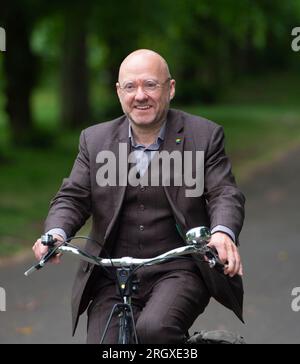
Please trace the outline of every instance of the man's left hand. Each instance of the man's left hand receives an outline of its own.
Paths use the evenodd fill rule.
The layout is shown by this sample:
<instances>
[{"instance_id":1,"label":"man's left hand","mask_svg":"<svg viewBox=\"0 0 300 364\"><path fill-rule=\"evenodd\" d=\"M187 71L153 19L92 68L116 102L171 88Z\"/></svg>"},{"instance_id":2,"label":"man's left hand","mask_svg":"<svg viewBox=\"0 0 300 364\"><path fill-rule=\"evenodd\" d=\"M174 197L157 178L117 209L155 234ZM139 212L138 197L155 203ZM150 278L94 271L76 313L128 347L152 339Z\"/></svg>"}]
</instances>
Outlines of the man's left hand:
<instances>
[{"instance_id":1,"label":"man's left hand","mask_svg":"<svg viewBox=\"0 0 300 364\"><path fill-rule=\"evenodd\" d=\"M238 251L237 247L228 235L221 232L217 232L212 235L208 246L213 247L217 250L219 257L223 264L225 264L224 274L228 275L231 277L235 276L236 274L243 275L243 270L240 255Z\"/></svg>"}]
</instances>

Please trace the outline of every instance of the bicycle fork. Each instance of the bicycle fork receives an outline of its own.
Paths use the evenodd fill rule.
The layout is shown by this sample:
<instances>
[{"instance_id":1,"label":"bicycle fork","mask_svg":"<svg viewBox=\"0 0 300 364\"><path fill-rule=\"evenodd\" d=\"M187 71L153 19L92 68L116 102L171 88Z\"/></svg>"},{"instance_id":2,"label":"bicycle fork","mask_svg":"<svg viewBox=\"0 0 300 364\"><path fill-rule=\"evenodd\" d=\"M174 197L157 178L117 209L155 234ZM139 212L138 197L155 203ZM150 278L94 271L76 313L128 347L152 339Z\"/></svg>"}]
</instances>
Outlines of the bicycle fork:
<instances>
[{"instance_id":1,"label":"bicycle fork","mask_svg":"<svg viewBox=\"0 0 300 364\"><path fill-rule=\"evenodd\" d=\"M118 314L119 318L119 331L118 344L128 344L132 343L138 344L138 340L137 335L134 317L132 308L131 301L132 292L137 290L137 286L138 282L132 274L132 268L118 268L117 271L117 288L119 293L123 300L123 303L116 303L113 307L106 325L101 339L100 344L103 344L106 334L114 314Z\"/></svg>"},{"instance_id":2,"label":"bicycle fork","mask_svg":"<svg viewBox=\"0 0 300 364\"><path fill-rule=\"evenodd\" d=\"M109 318L107 322L101 339L100 344L103 344L105 337L114 314L118 314L119 318L119 331L118 344L130 344L132 339L134 339L134 344L138 344L138 341L136 329L132 308L130 303L124 303L115 304L110 314Z\"/></svg>"}]
</instances>

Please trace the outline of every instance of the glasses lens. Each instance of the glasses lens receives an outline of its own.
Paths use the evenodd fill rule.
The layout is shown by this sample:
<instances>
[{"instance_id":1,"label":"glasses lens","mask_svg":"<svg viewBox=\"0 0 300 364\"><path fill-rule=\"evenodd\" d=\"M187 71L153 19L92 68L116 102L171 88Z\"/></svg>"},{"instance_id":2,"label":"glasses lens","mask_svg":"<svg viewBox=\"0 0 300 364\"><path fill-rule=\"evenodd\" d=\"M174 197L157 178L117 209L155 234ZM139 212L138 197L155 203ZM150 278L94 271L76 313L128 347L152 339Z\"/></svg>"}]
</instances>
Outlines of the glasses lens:
<instances>
[{"instance_id":1,"label":"glasses lens","mask_svg":"<svg viewBox=\"0 0 300 364\"><path fill-rule=\"evenodd\" d=\"M137 86L133 83L128 83L123 86L123 90L128 93L132 93L136 91L137 90Z\"/></svg>"},{"instance_id":2,"label":"glasses lens","mask_svg":"<svg viewBox=\"0 0 300 364\"><path fill-rule=\"evenodd\" d=\"M158 82L152 80L148 80L143 83L143 90L146 92L152 92L156 90L159 85Z\"/></svg>"}]
</instances>

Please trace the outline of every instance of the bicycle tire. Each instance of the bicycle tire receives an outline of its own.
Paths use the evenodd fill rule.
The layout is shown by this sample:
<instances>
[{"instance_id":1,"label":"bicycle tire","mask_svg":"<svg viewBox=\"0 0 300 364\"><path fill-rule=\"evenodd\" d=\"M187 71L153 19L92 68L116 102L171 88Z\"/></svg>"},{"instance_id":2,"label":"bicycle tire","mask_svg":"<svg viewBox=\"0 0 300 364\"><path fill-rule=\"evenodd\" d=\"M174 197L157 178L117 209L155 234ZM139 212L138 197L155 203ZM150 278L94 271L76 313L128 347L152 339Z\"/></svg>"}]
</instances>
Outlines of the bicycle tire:
<instances>
[{"instance_id":1,"label":"bicycle tire","mask_svg":"<svg viewBox=\"0 0 300 364\"><path fill-rule=\"evenodd\" d=\"M119 331L118 344L131 344L132 342L132 337L131 330L132 324L130 315L126 312L124 312L126 313L121 315L119 322Z\"/></svg>"}]
</instances>

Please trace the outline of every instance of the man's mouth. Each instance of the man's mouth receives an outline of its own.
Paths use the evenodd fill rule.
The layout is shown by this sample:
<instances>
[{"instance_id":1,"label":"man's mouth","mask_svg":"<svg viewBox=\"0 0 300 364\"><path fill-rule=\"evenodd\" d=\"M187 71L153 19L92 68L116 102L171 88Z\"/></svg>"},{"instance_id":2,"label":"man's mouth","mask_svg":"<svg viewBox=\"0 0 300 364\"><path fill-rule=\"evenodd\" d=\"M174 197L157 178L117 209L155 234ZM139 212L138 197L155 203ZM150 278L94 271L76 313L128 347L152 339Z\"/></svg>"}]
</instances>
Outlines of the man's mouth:
<instances>
[{"instance_id":1,"label":"man's mouth","mask_svg":"<svg viewBox=\"0 0 300 364\"><path fill-rule=\"evenodd\" d=\"M147 110L151 108L151 106L147 105L143 105L145 106L135 106L136 109L141 110Z\"/></svg>"}]
</instances>

